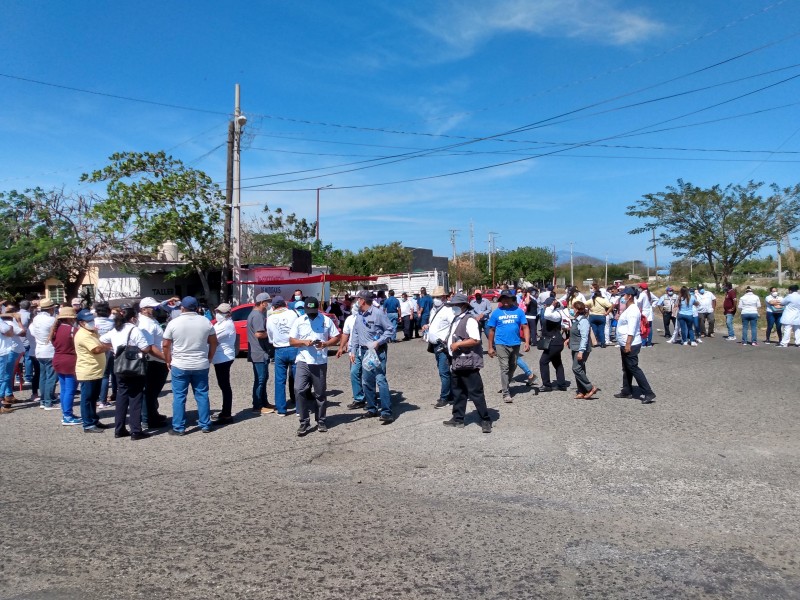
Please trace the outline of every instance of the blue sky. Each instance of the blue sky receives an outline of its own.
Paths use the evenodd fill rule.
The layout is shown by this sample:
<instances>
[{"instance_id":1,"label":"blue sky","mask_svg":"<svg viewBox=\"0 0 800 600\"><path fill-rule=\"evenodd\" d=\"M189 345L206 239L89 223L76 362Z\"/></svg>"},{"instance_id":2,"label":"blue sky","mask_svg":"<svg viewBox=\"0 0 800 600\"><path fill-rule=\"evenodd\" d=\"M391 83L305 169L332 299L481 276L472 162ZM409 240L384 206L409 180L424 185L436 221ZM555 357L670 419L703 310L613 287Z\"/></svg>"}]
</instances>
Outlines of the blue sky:
<instances>
[{"instance_id":1,"label":"blue sky","mask_svg":"<svg viewBox=\"0 0 800 600\"><path fill-rule=\"evenodd\" d=\"M506 0L231 2L189 1L120 3L4 0L0 14L0 191L36 186L80 189L79 174L102 166L113 151L164 150L224 183L226 134L235 83L241 84L243 112L248 116L242 159L244 219L265 203L314 219L316 188L331 184L322 193L321 238L348 249L397 240L447 255L451 253L449 229L458 229L457 249L469 249L470 220L474 223L476 251L486 250L488 232L497 232L497 246L544 245L623 260L652 260L645 237L626 235L638 223L624 215L625 207L647 193L660 191L680 178L702 186L758 180L788 186L800 180L800 0L673 0L669 2L597 0ZM182 107L135 102L23 81L19 78Z\"/></svg>"}]
</instances>

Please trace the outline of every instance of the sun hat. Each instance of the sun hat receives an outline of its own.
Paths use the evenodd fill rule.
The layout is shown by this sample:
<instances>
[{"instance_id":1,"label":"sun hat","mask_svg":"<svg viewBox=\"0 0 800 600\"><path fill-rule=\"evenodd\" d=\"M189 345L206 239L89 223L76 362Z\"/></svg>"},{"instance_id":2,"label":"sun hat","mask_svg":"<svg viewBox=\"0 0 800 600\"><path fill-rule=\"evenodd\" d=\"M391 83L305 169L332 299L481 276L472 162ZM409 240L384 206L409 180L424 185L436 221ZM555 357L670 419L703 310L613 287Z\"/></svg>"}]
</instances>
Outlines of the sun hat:
<instances>
[{"instance_id":1,"label":"sun hat","mask_svg":"<svg viewBox=\"0 0 800 600\"><path fill-rule=\"evenodd\" d=\"M446 296L447 294L443 286L439 286L435 287L431 294L431 296L436 297Z\"/></svg>"},{"instance_id":2,"label":"sun hat","mask_svg":"<svg viewBox=\"0 0 800 600\"><path fill-rule=\"evenodd\" d=\"M59 312L56 318L59 319L72 319L76 318L76 311L71 307L63 307Z\"/></svg>"}]
</instances>

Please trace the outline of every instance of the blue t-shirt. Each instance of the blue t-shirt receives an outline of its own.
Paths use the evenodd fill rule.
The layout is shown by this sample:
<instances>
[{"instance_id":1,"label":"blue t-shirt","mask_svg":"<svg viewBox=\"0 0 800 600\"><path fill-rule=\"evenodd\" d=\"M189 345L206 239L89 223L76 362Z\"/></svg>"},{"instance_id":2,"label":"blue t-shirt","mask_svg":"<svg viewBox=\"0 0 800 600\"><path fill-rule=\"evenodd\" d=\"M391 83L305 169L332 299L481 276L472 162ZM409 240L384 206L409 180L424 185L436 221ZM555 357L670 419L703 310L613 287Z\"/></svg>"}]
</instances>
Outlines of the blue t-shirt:
<instances>
[{"instance_id":1,"label":"blue t-shirt","mask_svg":"<svg viewBox=\"0 0 800 600\"><path fill-rule=\"evenodd\" d=\"M425 319L429 314L432 309L433 305L433 300L431 296L426 294L425 296L421 296L417 301L417 305L422 312L421 315L422 319Z\"/></svg>"},{"instance_id":2,"label":"blue t-shirt","mask_svg":"<svg viewBox=\"0 0 800 600\"><path fill-rule=\"evenodd\" d=\"M508 309L504 309L499 307L493 311L486 326L495 328L495 345L513 346L520 345L521 341L520 334L520 327L527 324L525 313L520 308L513 306Z\"/></svg>"},{"instance_id":3,"label":"blue t-shirt","mask_svg":"<svg viewBox=\"0 0 800 600\"><path fill-rule=\"evenodd\" d=\"M688 316L693 316L693 308L695 300L694 294L690 294L688 305L686 301L681 298L679 300L679 315Z\"/></svg>"},{"instance_id":4,"label":"blue t-shirt","mask_svg":"<svg viewBox=\"0 0 800 600\"><path fill-rule=\"evenodd\" d=\"M387 314L396 314L399 307L399 301L395 296L390 296L385 299L383 306Z\"/></svg>"}]
</instances>

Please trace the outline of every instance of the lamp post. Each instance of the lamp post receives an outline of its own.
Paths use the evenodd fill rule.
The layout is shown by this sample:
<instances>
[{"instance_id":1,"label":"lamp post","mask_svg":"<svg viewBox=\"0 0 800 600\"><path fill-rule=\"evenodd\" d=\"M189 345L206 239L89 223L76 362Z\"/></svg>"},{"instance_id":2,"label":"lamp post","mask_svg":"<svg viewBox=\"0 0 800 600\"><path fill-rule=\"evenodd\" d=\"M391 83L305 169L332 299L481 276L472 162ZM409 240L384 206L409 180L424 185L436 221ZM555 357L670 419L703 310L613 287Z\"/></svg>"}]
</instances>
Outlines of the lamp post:
<instances>
[{"instance_id":1,"label":"lamp post","mask_svg":"<svg viewBox=\"0 0 800 600\"><path fill-rule=\"evenodd\" d=\"M328 184L328 185L316 188L316 211L315 236L317 241L321 240L320 239L320 190L331 187L334 184Z\"/></svg>"}]
</instances>

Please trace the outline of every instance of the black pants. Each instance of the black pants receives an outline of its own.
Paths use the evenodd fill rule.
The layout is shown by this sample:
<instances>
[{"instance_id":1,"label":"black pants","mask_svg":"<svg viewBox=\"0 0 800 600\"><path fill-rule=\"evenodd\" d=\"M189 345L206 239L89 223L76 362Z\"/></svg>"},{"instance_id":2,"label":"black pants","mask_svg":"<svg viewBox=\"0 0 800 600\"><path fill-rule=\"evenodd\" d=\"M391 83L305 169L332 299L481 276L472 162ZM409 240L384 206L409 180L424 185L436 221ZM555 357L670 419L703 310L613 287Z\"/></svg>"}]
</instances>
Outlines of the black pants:
<instances>
[{"instance_id":1,"label":"black pants","mask_svg":"<svg viewBox=\"0 0 800 600\"><path fill-rule=\"evenodd\" d=\"M670 313L663 313L664 337L671 337L670 325L676 326L676 318Z\"/></svg>"},{"instance_id":2,"label":"black pants","mask_svg":"<svg viewBox=\"0 0 800 600\"><path fill-rule=\"evenodd\" d=\"M230 373L231 367L234 361L233 360L222 363L215 364L214 369L218 384L222 394L222 409L219 415L221 416L230 417L232 413L232 402L233 394L230 379Z\"/></svg>"},{"instance_id":3,"label":"black pants","mask_svg":"<svg viewBox=\"0 0 800 600\"><path fill-rule=\"evenodd\" d=\"M638 359L641 345L631 346L631 351L627 354L621 346L621 355L623 374L622 389L622 393L627 394L633 394L632 382L634 378L644 394L653 394L652 390L643 372L638 364Z\"/></svg>"},{"instance_id":4,"label":"black pants","mask_svg":"<svg viewBox=\"0 0 800 600\"><path fill-rule=\"evenodd\" d=\"M141 411L144 393L145 383L145 377L140 377L126 378L118 377L118 386L117 397L115 407L115 433L120 434L125 430L126 418L129 409L130 409L129 422L131 433L137 433L141 432Z\"/></svg>"},{"instance_id":5,"label":"black pants","mask_svg":"<svg viewBox=\"0 0 800 600\"><path fill-rule=\"evenodd\" d=\"M295 386L295 393L297 406L296 411L300 419L300 424L310 425L310 412L313 406L316 423L324 423L326 415L327 364L308 364L303 361L296 363Z\"/></svg>"},{"instance_id":6,"label":"black pants","mask_svg":"<svg viewBox=\"0 0 800 600\"><path fill-rule=\"evenodd\" d=\"M163 416L158 414L159 405L158 398L166 382L168 375L168 369L165 363L150 360L147 366L146 380L144 392L144 403L142 409L142 420L147 422L151 419L155 421Z\"/></svg>"},{"instance_id":7,"label":"black pants","mask_svg":"<svg viewBox=\"0 0 800 600\"><path fill-rule=\"evenodd\" d=\"M556 383L558 387L566 387L567 385L564 375L564 369L561 356L564 347L562 342L557 345L551 343L550 347L542 353L539 362L541 379L544 386L550 386L551 382L549 365L552 364L555 369L556 377Z\"/></svg>"},{"instance_id":8,"label":"black pants","mask_svg":"<svg viewBox=\"0 0 800 600\"><path fill-rule=\"evenodd\" d=\"M451 383L452 385L453 407L452 412L454 420L463 422L465 417L466 407L469 399L473 402L481 420L485 421L490 420L484 392L484 388L479 369L471 369L469 370L462 370L452 371Z\"/></svg>"},{"instance_id":9,"label":"black pants","mask_svg":"<svg viewBox=\"0 0 800 600\"><path fill-rule=\"evenodd\" d=\"M412 324L410 316L402 316L402 323L404 336L404 340L412 339Z\"/></svg>"},{"instance_id":10,"label":"black pants","mask_svg":"<svg viewBox=\"0 0 800 600\"><path fill-rule=\"evenodd\" d=\"M530 335L530 342L531 346L535 346L538 340L537 327L537 319L535 318L531 319L526 317L526 320L529 327Z\"/></svg>"},{"instance_id":11,"label":"black pants","mask_svg":"<svg viewBox=\"0 0 800 600\"><path fill-rule=\"evenodd\" d=\"M587 376L586 367L586 362L589 355L588 351L583 352L583 360L578 360L577 356L579 352L577 351L572 351L572 356L573 362L572 367L572 371L574 375L579 393L585 393L591 391L593 387Z\"/></svg>"}]
</instances>

